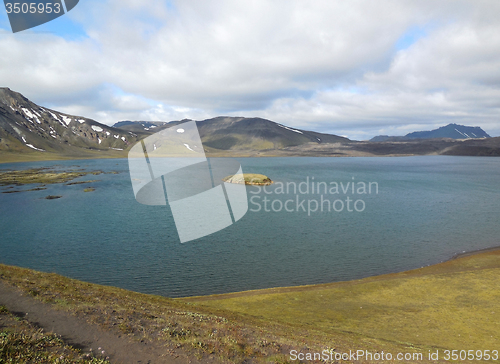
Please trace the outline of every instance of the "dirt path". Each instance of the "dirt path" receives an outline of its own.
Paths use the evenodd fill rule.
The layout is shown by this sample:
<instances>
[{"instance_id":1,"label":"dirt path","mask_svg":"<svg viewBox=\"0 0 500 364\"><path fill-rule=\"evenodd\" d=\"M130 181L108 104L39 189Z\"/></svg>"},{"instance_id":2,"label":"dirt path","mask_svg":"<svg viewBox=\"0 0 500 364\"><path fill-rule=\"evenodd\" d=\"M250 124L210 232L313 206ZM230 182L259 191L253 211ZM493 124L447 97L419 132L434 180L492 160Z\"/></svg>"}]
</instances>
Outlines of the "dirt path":
<instances>
[{"instance_id":1,"label":"dirt path","mask_svg":"<svg viewBox=\"0 0 500 364\"><path fill-rule=\"evenodd\" d=\"M184 355L166 353L165 351L148 343L142 343L131 341L127 338L103 330L97 326L88 323L63 311L53 309L50 304L45 304L25 295L19 290L6 285L0 281L0 305L4 306L12 313L25 319L48 332L59 334L64 342L84 352L95 351L100 347L110 359L111 363L134 364L138 363L145 364L167 363L178 364L185 364L193 362Z\"/></svg>"}]
</instances>

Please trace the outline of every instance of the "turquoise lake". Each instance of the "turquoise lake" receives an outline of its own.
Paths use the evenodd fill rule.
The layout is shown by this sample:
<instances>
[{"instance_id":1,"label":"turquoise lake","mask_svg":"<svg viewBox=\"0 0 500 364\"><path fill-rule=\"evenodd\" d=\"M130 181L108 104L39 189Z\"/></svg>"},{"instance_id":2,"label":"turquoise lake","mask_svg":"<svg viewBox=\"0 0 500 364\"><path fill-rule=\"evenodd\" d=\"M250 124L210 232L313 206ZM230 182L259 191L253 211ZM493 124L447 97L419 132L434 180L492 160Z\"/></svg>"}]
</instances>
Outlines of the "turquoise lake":
<instances>
[{"instance_id":1,"label":"turquoise lake","mask_svg":"<svg viewBox=\"0 0 500 364\"><path fill-rule=\"evenodd\" d=\"M120 173L84 176L74 181L96 179L94 192L84 193L85 185L48 185L46 190L17 193L0 193L0 263L59 273L76 279L171 297L212 294L263 288L333 282L413 269L447 260L457 253L500 245L500 158L427 156L388 158L238 158L245 173L263 173L277 183L264 189L247 185L249 209L244 217L226 229L193 241L180 243L169 206L147 206L139 204L134 197L126 159L65 161L1 164L0 170L52 167L63 171L72 169L115 171ZM325 199L331 206L329 213L323 201L324 210L308 211L308 202L312 210ZM311 190L313 183L324 182L320 192ZM46 195L63 195L61 199L47 200ZM289 190L301 183L302 193ZM372 190L363 192L363 183L367 186L371 183ZM11 190L6 186L0 186L0 192ZM15 189L29 189L35 186L27 185ZM347 197L351 202L348 212Z\"/></svg>"}]
</instances>

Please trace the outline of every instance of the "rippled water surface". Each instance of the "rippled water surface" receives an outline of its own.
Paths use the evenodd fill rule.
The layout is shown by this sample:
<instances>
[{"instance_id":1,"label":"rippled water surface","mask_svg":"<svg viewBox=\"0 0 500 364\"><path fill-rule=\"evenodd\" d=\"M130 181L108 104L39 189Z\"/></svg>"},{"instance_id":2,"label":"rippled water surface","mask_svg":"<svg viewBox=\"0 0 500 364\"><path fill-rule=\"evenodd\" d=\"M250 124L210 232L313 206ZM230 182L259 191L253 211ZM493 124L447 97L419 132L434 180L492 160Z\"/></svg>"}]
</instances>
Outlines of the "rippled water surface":
<instances>
[{"instance_id":1,"label":"rippled water surface","mask_svg":"<svg viewBox=\"0 0 500 364\"><path fill-rule=\"evenodd\" d=\"M90 170L116 171L121 173L82 177L77 180L99 179L93 185L95 192L83 193L84 185L48 185L47 190L5 194L0 193L0 262L57 273L87 281L173 297L219 293L279 286L311 284L353 279L384 273L407 270L443 261L457 253L499 245L500 227L500 159L468 157L406 157L398 158L239 158L245 172L266 174L277 183L263 191L248 185L249 211L241 220L226 229L197 240L180 244L169 207L139 205L134 199L126 160L96 160L1 164L0 169L23 169L47 166L63 170L82 168ZM363 193L363 182L367 187L371 181L372 192ZM43 199L48 195L63 195L57 200ZM320 193L311 189L321 181ZM9 191L8 187L0 187L0 192ZM335 182L340 189L334 193Z\"/></svg>"}]
</instances>

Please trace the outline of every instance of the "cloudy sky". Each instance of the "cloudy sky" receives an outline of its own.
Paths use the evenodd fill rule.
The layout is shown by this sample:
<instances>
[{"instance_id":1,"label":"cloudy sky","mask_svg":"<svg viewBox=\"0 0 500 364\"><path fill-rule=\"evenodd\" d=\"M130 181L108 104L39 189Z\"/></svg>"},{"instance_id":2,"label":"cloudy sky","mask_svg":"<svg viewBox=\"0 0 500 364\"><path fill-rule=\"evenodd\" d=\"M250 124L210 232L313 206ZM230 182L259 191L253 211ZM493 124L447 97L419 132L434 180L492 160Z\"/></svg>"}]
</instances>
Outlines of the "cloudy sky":
<instances>
[{"instance_id":1,"label":"cloudy sky","mask_svg":"<svg viewBox=\"0 0 500 364\"><path fill-rule=\"evenodd\" d=\"M199 120L221 115L261 117L299 128L343 135L353 139L367 139L379 134L402 135L415 130L428 130L451 123L480 126L492 136L500 136L500 0L445 1L407 0L348 1L210 0L82 0L69 14L30 30L13 34L5 12L0 12L0 85L22 93L36 103L64 112L92 118L107 125L122 120L175 120L186 118Z\"/></svg>"}]
</instances>

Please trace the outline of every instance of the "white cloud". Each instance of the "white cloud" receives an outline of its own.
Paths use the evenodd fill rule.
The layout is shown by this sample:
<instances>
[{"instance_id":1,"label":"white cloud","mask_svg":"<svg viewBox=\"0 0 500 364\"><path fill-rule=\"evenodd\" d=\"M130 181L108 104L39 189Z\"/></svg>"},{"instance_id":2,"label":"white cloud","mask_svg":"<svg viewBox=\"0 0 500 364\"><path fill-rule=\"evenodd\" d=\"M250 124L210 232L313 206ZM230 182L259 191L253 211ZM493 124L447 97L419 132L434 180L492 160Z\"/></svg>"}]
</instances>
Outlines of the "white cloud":
<instances>
[{"instance_id":1,"label":"white cloud","mask_svg":"<svg viewBox=\"0 0 500 364\"><path fill-rule=\"evenodd\" d=\"M186 118L196 119L220 115L261 116L296 127L366 138L383 132L402 134L418 128L429 128L451 122L483 126L490 133L500 135L500 125L498 121L500 72L500 24L497 19L500 7L497 1L365 1L251 1L194 1L89 0L79 4L69 15L86 29L87 36L74 40L43 34L0 34L0 77L5 85L24 94L33 100L109 123L124 119L167 120ZM396 50L396 43L415 28L426 29L406 49Z\"/></svg>"}]
</instances>

